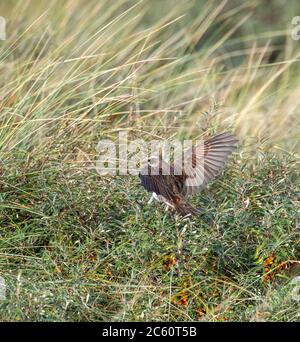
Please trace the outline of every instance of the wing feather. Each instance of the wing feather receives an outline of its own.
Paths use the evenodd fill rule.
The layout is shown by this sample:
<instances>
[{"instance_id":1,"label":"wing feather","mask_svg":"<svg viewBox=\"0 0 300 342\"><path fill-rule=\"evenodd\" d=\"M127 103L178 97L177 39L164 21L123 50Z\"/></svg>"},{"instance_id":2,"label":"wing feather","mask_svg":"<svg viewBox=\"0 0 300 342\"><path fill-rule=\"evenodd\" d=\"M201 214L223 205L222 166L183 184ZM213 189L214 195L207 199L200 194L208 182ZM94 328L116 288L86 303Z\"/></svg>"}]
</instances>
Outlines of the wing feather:
<instances>
[{"instance_id":1,"label":"wing feather","mask_svg":"<svg viewBox=\"0 0 300 342\"><path fill-rule=\"evenodd\" d=\"M189 176L185 179L184 186L182 191L184 195L191 195L200 191L205 188L209 181L215 178L222 170L229 156L234 150L238 141L235 135L225 132L204 141L204 144L197 145L192 151L192 167L196 170L193 176ZM197 156L203 157L203 162L200 162L200 165L196 165L197 161Z\"/></svg>"},{"instance_id":2,"label":"wing feather","mask_svg":"<svg viewBox=\"0 0 300 342\"><path fill-rule=\"evenodd\" d=\"M173 201L174 197L174 182L175 181L170 178L175 176L163 175L153 175L149 174L147 175L143 174L139 174L139 176L141 180L141 182L145 189L149 192L154 192L158 195L162 195L164 197L168 200ZM178 190L177 193L179 194Z\"/></svg>"}]
</instances>

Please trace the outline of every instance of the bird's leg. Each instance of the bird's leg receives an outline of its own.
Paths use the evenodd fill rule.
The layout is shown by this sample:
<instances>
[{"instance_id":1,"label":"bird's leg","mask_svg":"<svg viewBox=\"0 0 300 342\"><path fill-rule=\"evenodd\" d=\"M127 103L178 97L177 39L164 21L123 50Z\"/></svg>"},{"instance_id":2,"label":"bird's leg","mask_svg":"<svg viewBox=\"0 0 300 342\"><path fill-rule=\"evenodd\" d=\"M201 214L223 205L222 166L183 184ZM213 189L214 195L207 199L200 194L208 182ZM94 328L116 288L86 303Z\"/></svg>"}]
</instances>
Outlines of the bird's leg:
<instances>
[{"instance_id":1,"label":"bird's leg","mask_svg":"<svg viewBox=\"0 0 300 342\"><path fill-rule=\"evenodd\" d=\"M154 199L154 193L152 193L151 197L148 202L148 205L152 203Z\"/></svg>"},{"instance_id":2,"label":"bird's leg","mask_svg":"<svg viewBox=\"0 0 300 342\"><path fill-rule=\"evenodd\" d=\"M166 204L165 212L168 212L170 208L173 209L174 209L174 206L168 202L166 201L163 202Z\"/></svg>"}]
</instances>

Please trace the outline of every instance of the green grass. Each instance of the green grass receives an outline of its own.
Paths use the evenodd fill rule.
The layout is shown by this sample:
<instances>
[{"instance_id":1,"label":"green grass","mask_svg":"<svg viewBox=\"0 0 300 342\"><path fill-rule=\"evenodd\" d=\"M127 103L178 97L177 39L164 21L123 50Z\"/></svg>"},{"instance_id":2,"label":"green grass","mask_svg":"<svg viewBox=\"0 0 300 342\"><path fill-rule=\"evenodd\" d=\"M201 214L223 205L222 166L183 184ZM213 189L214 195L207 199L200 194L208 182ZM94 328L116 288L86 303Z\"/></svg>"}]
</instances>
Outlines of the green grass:
<instances>
[{"instance_id":1,"label":"green grass","mask_svg":"<svg viewBox=\"0 0 300 342\"><path fill-rule=\"evenodd\" d=\"M291 41L288 24L299 5L296 1L283 11L281 1L272 1L273 13L285 13L271 28L256 14L265 15L265 6L250 1L241 6L236 2L183 1L176 7L169 1L140 2L134 1L71 1L32 1L25 2L12 1L0 5L0 14L8 18L7 40L0 43L0 273L7 285L6 300L0 301L0 321L146 321L299 321L300 303L292 299L293 277L300 275L299 188L299 119L300 103L299 42ZM118 131L127 130L130 139L192 139L227 130L235 131L240 141L238 150L226 166L224 173L209 185L208 189L190 199L195 206L204 209L205 216L188 221L166 212L160 204L147 205L149 195L141 186L137 176L100 177L95 170L97 142L104 138L116 139ZM273 264L266 262L275 256Z\"/></svg>"},{"instance_id":2,"label":"green grass","mask_svg":"<svg viewBox=\"0 0 300 342\"><path fill-rule=\"evenodd\" d=\"M24 166L16 171L4 170L1 182L1 273L5 275L8 286L7 300L1 305L1 320L199 320L198 309L206 310L201 320L295 320L299 319L299 304L291 299L291 288L289 281L299 270L296 263L287 270L275 272L272 279L266 280L263 259L271 255L277 256L273 268L281 263L299 259L299 228L296 224L299 204L295 187L298 177L295 162L291 157L280 159L265 155L260 162L250 165L247 160L236 158L228 167L224 175L212 184L209 189L194 198L194 204L205 209L206 213L213 217L213 222L207 223L199 219L185 221L178 217L166 214L159 204L152 206L145 205L149 196L139 185L138 177L103 178L89 171L78 172L74 178L74 168L44 166L43 170L33 172L31 167ZM187 305L177 304L175 298L183 289L188 297ZM176 265L168 265L172 257L176 259Z\"/></svg>"}]
</instances>

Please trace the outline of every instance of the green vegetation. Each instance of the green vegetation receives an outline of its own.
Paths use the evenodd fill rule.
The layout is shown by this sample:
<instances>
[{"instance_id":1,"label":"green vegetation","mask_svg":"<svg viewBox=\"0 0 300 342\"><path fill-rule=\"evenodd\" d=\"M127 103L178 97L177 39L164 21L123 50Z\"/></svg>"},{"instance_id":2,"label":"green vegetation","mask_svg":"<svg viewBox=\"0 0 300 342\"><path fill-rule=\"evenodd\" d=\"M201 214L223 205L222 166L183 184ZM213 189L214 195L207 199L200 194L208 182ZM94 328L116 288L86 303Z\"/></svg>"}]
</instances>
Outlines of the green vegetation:
<instances>
[{"instance_id":1,"label":"green vegetation","mask_svg":"<svg viewBox=\"0 0 300 342\"><path fill-rule=\"evenodd\" d=\"M290 38L291 18L300 13L298 1L290 1L288 7L281 1L271 1L272 17L261 2L182 1L175 6L173 1L74 1L10 1L0 4L0 15L7 19L7 41L0 41L0 272L7 284L6 299L0 302L0 321L59 321L160 321L282 321L299 321L300 302L293 299L293 279L300 274L299 180L300 43ZM115 139L121 130L126 130L132 139L196 138L227 130L237 132L241 145L222 173L205 191L191 199L194 205L205 210L204 217L187 220L165 213L161 204L146 205L150 195L140 186L138 176L101 177L95 170L97 141L106 138Z\"/></svg>"}]
</instances>

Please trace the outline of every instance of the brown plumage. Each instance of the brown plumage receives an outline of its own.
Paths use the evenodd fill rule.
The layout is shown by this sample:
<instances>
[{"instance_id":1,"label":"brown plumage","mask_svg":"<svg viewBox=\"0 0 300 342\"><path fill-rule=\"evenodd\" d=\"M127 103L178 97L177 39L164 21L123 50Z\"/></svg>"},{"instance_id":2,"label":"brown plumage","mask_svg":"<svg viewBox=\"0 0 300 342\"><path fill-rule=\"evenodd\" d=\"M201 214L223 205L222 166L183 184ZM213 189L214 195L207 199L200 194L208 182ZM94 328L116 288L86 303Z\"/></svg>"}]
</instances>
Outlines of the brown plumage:
<instances>
[{"instance_id":1,"label":"brown plumage","mask_svg":"<svg viewBox=\"0 0 300 342\"><path fill-rule=\"evenodd\" d=\"M170 173L166 176L162 171L164 162L160 159L156 167L152 168L148 165L139 175L142 184L145 189L153 194L168 205L174 207L178 213L183 216L190 215L197 215L201 212L188 203L185 198L200 191L214 178L218 175L223 168L225 163L229 156L235 148L238 141L233 134L225 132L205 140L203 144L199 144L195 146L188 152L191 156L192 171L187 173L183 166L182 174L178 175L174 171L178 162L176 161L170 165ZM199 166L199 159L201 159Z\"/></svg>"}]
</instances>

